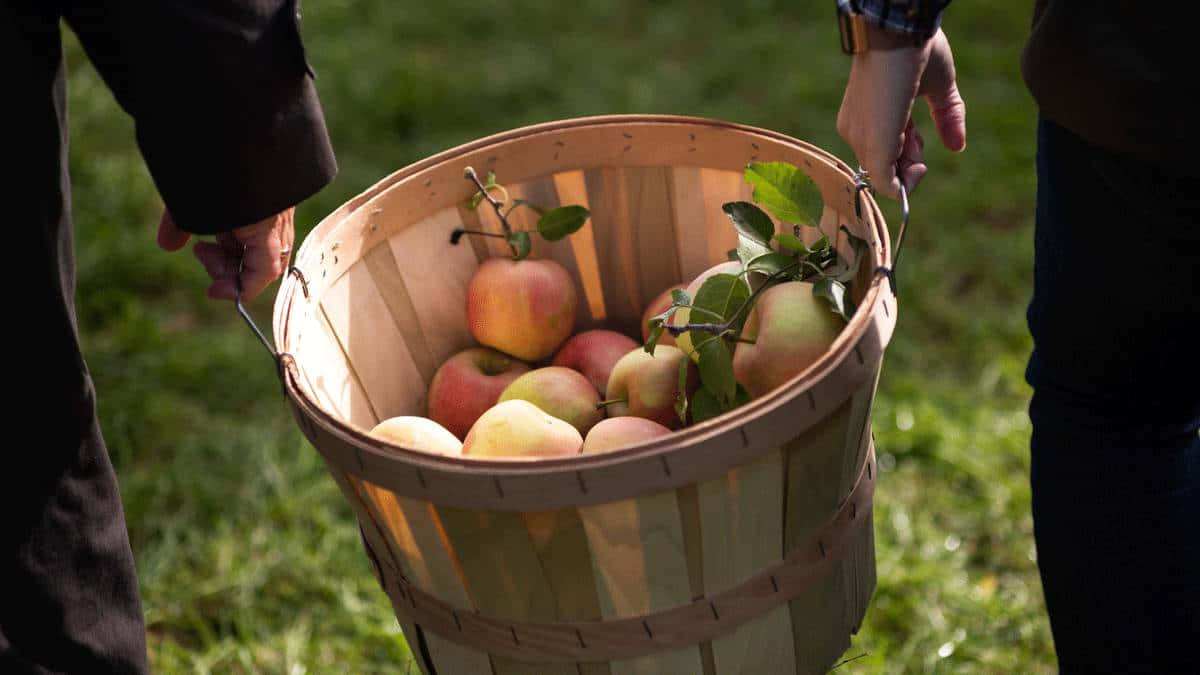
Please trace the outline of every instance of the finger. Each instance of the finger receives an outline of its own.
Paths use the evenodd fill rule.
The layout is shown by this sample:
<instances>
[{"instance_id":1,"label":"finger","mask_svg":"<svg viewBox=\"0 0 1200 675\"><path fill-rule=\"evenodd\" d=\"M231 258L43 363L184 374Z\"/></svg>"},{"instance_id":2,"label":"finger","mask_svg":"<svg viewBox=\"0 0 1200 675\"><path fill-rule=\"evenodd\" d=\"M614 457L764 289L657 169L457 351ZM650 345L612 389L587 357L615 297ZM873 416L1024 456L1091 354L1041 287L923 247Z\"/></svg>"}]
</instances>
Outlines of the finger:
<instances>
[{"instance_id":1,"label":"finger","mask_svg":"<svg viewBox=\"0 0 1200 675\"><path fill-rule=\"evenodd\" d=\"M183 247L189 240L190 234L185 231L179 229L175 224L169 211L164 208L160 221L157 233L157 242L160 248L166 251L171 252L176 251Z\"/></svg>"},{"instance_id":2,"label":"finger","mask_svg":"<svg viewBox=\"0 0 1200 675\"><path fill-rule=\"evenodd\" d=\"M259 294L276 279L280 277L284 268L285 260L278 241L270 238L267 242L250 245L246 248L242 262L240 278L243 299L252 299Z\"/></svg>"},{"instance_id":3,"label":"finger","mask_svg":"<svg viewBox=\"0 0 1200 675\"><path fill-rule=\"evenodd\" d=\"M960 152L965 149L966 139L965 104L958 90L956 82L951 81L948 88L942 91L932 92L926 97L930 115L941 139L946 148L955 152Z\"/></svg>"},{"instance_id":4,"label":"finger","mask_svg":"<svg viewBox=\"0 0 1200 675\"><path fill-rule=\"evenodd\" d=\"M210 277L215 281L228 280L232 282L237 268L237 259L227 247L214 243L201 241L197 243L193 248L194 255L201 263Z\"/></svg>"},{"instance_id":5,"label":"finger","mask_svg":"<svg viewBox=\"0 0 1200 675\"><path fill-rule=\"evenodd\" d=\"M915 190L922 177L927 173L927 166L924 161L923 152L924 143L923 138L910 119L909 125L906 129L904 146L898 161L899 167L900 180L904 185L906 191L910 194Z\"/></svg>"}]
</instances>

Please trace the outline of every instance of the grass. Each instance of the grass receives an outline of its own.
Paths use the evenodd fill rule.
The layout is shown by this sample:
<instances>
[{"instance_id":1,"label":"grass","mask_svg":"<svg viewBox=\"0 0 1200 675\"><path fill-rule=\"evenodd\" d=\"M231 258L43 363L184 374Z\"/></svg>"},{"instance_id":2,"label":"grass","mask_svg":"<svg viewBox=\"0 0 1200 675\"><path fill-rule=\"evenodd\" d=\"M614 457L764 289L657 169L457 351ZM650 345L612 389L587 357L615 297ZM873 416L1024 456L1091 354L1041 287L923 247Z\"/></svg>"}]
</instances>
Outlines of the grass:
<instances>
[{"instance_id":1,"label":"grass","mask_svg":"<svg viewBox=\"0 0 1200 675\"><path fill-rule=\"evenodd\" d=\"M160 203L133 141L132 128L73 40L68 37L72 170L79 256L78 315L86 356L97 385L103 427L117 468L141 580L152 664L156 672L327 673L405 672L412 658L363 554L351 511L284 407L269 360L230 306L205 300L203 270L188 253L165 254L153 246ZM955 50L971 135L966 153L954 156L938 147L920 106L931 172L913 199L913 220L900 273L901 315L885 364L874 416L881 470L876 519L879 585L865 624L845 657L865 655L838 668L845 673L1050 672L1056 664L1037 575L1029 510L1027 388L1021 376L1030 345L1022 314L1030 294L1035 109L1020 80L1016 59L1028 25L1028 8L1001 3L953 6L945 25ZM780 130L854 160L833 126L849 64L838 48L831 2L601 2L544 3L444 0L438 3L333 0L305 6L304 35L342 171L336 181L297 210L301 232L381 176L435 152L504 129L559 118L621 112L662 112L714 117ZM261 325L267 324L273 291L251 306ZM889 222L898 222L898 208L887 204Z\"/></svg>"}]
</instances>

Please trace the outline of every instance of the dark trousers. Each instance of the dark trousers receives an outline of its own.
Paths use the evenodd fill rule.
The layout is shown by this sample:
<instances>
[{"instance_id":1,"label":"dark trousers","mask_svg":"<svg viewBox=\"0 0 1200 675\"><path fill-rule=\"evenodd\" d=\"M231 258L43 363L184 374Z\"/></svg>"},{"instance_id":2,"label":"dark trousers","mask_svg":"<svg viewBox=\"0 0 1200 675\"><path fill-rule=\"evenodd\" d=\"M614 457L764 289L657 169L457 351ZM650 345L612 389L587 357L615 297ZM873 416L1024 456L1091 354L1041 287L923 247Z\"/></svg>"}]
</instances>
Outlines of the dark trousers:
<instances>
[{"instance_id":1,"label":"dark trousers","mask_svg":"<svg viewBox=\"0 0 1200 675\"><path fill-rule=\"evenodd\" d=\"M1035 392L1029 409L1033 426L1031 484L1038 564L1062 673L1200 673L1200 430L1200 180L1171 176L1171 171L1132 161L1088 144L1065 129L1043 120L1038 131L1038 198L1035 243L1035 291L1027 316L1035 347L1026 375Z\"/></svg>"},{"instance_id":2,"label":"dark trousers","mask_svg":"<svg viewBox=\"0 0 1200 675\"><path fill-rule=\"evenodd\" d=\"M9 261L9 279L15 289L4 326L8 357L5 366L7 432L0 471L0 673L142 673L147 671L145 632L134 565L115 476L97 421L93 386L80 349L74 307L75 279L67 156L66 93L57 15L52 7L0 3L0 60L12 66L6 71L3 113L7 119L6 166L14 171L4 180Z\"/></svg>"}]
</instances>

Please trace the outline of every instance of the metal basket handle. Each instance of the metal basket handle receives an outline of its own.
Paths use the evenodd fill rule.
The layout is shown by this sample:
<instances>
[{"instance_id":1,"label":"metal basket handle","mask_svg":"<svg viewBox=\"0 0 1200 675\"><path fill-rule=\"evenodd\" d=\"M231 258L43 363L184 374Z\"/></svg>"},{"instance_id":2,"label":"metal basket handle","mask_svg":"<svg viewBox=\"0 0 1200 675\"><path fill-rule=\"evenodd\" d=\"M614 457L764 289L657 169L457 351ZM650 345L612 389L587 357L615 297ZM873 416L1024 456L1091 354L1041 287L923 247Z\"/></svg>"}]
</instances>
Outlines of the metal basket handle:
<instances>
[{"instance_id":1,"label":"metal basket handle","mask_svg":"<svg viewBox=\"0 0 1200 675\"><path fill-rule=\"evenodd\" d=\"M888 278L892 293L898 297L898 291L895 271L897 267L910 215L910 210L908 193L902 181L900 181L899 189L902 218L893 249L892 264L890 268L883 266L878 267L874 272L883 274ZM874 194L874 189L870 182L868 172L860 166L854 174L855 188L855 205L856 215L861 221L862 215L862 203L860 197L862 191L869 190ZM897 174L899 177L899 166L897 162Z\"/></svg>"},{"instance_id":2,"label":"metal basket handle","mask_svg":"<svg viewBox=\"0 0 1200 675\"><path fill-rule=\"evenodd\" d=\"M234 278L235 296L235 305L238 313L264 346L274 362L282 386L286 396L285 363L293 358L288 353L278 351L270 342L256 324L242 303L242 297L241 274L244 268L244 262L245 246L239 242L239 253L238 271ZM291 265L291 249L286 252L288 256L286 263L287 271L285 275L296 275L301 282L305 295L308 295L307 282L299 269Z\"/></svg>"}]
</instances>

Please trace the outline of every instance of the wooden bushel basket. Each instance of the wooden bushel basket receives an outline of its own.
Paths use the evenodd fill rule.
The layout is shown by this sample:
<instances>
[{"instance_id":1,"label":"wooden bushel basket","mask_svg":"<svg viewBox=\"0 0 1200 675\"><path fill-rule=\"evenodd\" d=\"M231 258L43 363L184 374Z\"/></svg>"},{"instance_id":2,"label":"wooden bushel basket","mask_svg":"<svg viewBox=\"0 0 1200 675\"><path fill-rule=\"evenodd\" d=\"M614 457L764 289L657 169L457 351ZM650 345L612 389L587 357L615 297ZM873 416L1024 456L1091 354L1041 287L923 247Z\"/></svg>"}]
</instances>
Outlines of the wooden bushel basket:
<instances>
[{"instance_id":1,"label":"wooden bushel basket","mask_svg":"<svg viewBox=\"0 0 1200 675\"><path fill-rule=\"evenodd\" d=\"M896 321L896 299L882 269L892 264L883 216L868 193L856 194L852 170L828 153L782 134L718 121L666 116L611 116L548 123L503 133L447 151L398 171L332 213L308 236L278 294L272 323L287 396L304 433L320 453L357 514L366 549L423 671L445 674L819 673L833 666L862 622L875 582L872 512L875 469L869 417L883 353ZM751 198L742 169L755 160L794 162L813 178L825 197L821 229L852 257L842 224L870 244L854 286L855 315L832 347L818 362L784 386L730 413L655 440L604 454L529 461L446 458L390 446L366 435L379 420L398 415L425 415L427 385L444 359L473 344L465 318L466 285L482 259L508 253L502 240L466 238L457 246L448 243L453 228L500 230L491 209L463 206L476 187L463 177L465 167L494 172L512 194L546 206L581 204L591 209L591 220L577 233L552 245L535 237L533 256L564 264L581 292L577 330L603 326L637 336L643 307L662 290L724 260L737 238L721 204ZM518 210L513 225L531 227Z\"/></svg>"}]
</instances>

